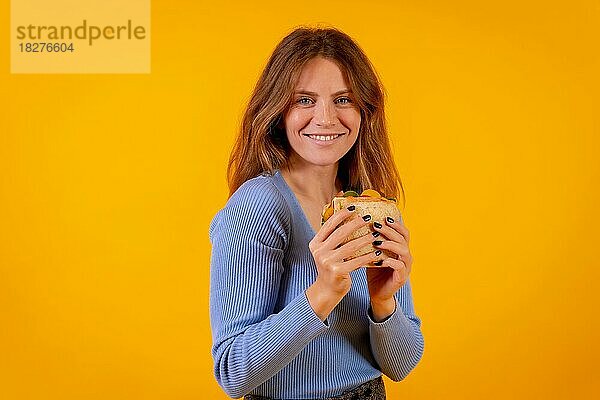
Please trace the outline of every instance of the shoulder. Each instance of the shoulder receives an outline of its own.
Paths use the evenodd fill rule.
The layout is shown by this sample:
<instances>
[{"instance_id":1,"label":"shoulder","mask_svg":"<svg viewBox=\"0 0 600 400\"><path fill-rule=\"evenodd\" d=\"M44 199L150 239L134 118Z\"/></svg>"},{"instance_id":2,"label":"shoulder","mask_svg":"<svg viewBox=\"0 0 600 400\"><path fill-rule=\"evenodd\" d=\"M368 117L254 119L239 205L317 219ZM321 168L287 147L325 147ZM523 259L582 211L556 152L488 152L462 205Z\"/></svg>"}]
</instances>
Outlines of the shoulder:
<instances>
[{"instance_id":1,"label":"shoulder","mask_svg":"<svg viewBox=\"0 0 600 400\"><path fill-rule=\"evenodd\" d=\"M287 205L283 196L273 181L273 177L268 175L260 175L246 181L232 194L225 207L243 207L248 211L252 210L277 209L287 209Z\"/></svg>"},{"instance_id":2,"label":"shoulder","mask_svg":"<svg viewBox=\"0 0 600 400\"><path fill-rule=\"evenodd\" d=\"M209 233L211 237L218 226L225 224L229 228L242 229L248 232L268 225L283 234L289 232L291 217L290 209L283 195L274 183L271 175L260 175L244 182L232 195L222 209L217 212L210 225Z\"/></svg>"}]
</instances>

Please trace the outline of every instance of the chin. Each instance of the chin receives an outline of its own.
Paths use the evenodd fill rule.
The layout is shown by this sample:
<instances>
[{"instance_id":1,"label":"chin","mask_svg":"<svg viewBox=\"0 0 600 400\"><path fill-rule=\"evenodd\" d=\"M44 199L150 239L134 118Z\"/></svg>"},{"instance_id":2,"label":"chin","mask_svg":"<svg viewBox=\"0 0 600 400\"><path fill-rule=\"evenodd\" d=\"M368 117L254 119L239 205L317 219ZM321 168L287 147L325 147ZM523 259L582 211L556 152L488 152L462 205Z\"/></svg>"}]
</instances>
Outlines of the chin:
<instances>
[{"instance_id":1,"label":"chin","mask_svg":"<svg viewBox=\"0 0 600 400\"><path fill-rule=\"evenodd\" d=\"M292 156L297 163L305 164L324 167L333 166L339 163L339 162L347 152L343 154L337 154L338 152L326 154L321 154L317 156L314 152L307 152L303 154L298 154L295 150Z\"/></svg>"}]
</instances>

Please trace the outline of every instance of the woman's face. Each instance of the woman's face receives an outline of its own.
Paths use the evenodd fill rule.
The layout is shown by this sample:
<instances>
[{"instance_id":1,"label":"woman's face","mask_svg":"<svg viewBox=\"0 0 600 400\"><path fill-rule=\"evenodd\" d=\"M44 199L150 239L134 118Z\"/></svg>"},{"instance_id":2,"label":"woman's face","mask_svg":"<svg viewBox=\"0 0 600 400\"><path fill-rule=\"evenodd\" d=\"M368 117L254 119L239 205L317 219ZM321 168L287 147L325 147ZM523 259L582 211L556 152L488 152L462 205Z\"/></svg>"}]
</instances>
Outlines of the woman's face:
<instances>
[{"instance_id":1,"label":"woman's face","mask_svg":"<svg viewBox=\"0 0 600 400\"><path fill-rule=\"evenodd\" d=\"M333 61L320 57L316 57L307 62L303 68L295 87L292 105L285 115L284 120L287 138L292 150L290 156L294 163L309 164L321 166L330 166L338 162L352 147L358 136L361 120L360 112L354 101L350 88L341 70Z\"/></svg>"}]
</instances>

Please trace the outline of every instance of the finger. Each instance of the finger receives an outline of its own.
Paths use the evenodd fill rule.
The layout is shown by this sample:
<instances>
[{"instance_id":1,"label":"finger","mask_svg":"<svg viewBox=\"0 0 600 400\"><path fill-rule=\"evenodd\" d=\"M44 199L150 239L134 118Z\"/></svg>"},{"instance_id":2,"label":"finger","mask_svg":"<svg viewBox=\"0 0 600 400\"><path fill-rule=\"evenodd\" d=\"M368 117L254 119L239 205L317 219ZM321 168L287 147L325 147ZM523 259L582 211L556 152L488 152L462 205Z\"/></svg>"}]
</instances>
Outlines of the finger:
<instances>
[{"instance_id":1,"label":"finger","mask_svg":"<svg viewBox=\"0 0 600 400\"><path fill-rule=\"evenodd\" d=\"M409 242L410 238L410 234L408 230L402 223L391 218L388 217L384 220L385 224L382 224L378 222L373 222L373 228L392 240Z\"/></svg>"},{"instance_id":2,"label":"finger","mask_svg":"<svg viewBox=\"0 0 600 400\"><path fill-rule=\"evenodd\" d=\"M353 253L362 248L368 245L373 243L373 237L370 231L364 235L353 239L339 247L335 251L335 259L344 259L350 257Z\"/></svg>"},{"instance_id":3,"label":"finger","mask_svg":"<svg viewBox=\"0 0 600 400\"><path fill-rule=\"evenodd\" d=\"M353 233L359 229L368 225L369 221L371 217L369 216L360 217L357 215L349 221L350 222L345 223L334 230L333 232L324 242L325 247L329 249L335 249L339 246Z\"/></svg>"},{"instance_id":4,"label":"finger","mask_svg":"<svg viewBox=\"0 0 600 400\"><path fill-rule=\"evenodd\" d=\"M402 221L395 220L391 217L386 217L385 221L387 226L389 226L393 228L397 231L402 234L402 235L405 239L407 243L410 241L410 233L409 231L403 223Z\"/></svg>"},{"instance_id":5,"label":"finger","mask_svg":"<svg viewBox=\"0 0 600 400\"><path fill-rule=\"evenodd\" d=\"M373 229L381 234L385 239L408 245L408 243L403 235L399 232L389 226L380 224L379 222L373 222Z\"/></svg>"},{"instance_id":6,"label":"finger","mask_svg":"<svg viewBox=\"0 0 600 400\"><path fill-rule=\"evenodd\" d=\"M405 263L400 260L398 260L391 258L387 258L383 260L382 267L388 267L394 270L394 274L398 279L402 280L402 278L407 279L410 272L410 267L405 265Z\"/></svg>"},{"instance_id":7,"label":"finger","mask_svg":"<svg viewBox=\"0 0 600 400\"><path fill-rule=\"evenodd\" d=\"M370 252L368 253L353 259L345 261L341 264L343 267L344 271L349 272L353 271L359 268L363 267L381 257L374 252Z\"/></svg>"},{"instance_id":8,"label":"finger","mask_svg":"<svg viewBox=\"0 0 600 400\"><path fill-rule=\"evenodd\" d=\"M391 240L379 240L380 244L375 244L374 242L374 247L379 249L388 250L404 259L407 262L411 260L412 258L409 248L406 244L402 243L395 242Z\"/></svg>"},{"instance_id":9,"label":"finger","mask_svg":"<svg viewBox=\"0 0 600 400\"><path fill-rule=\"evenodd\" d=\"M357 215L354 210L351 211L345 208L336 212L323 224L321 228L316 234L313 240L320 242L325 241L336 228L344 221L353 215Z\"/></svg>"}]
</instances>

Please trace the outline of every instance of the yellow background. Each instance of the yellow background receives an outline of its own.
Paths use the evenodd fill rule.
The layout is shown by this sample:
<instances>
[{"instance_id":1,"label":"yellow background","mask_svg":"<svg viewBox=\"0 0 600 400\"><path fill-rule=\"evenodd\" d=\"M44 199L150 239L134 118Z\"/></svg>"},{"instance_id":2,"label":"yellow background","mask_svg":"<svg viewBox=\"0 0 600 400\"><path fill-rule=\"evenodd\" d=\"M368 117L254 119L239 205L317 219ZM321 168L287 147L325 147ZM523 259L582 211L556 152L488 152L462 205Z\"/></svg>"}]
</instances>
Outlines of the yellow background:
<instances>
[{"instance_id":1,"label":"yellow background","mask_svg":"<svg viewBox=\"0 0 600 400\"><path fill-rule=\"evenodd\" d=\"M386 381L389 399L584 399L599 393L599 266L598 257L600 157L599 78L600 3L596 1L509 1L493 4L479 1L347 2L253 2L152 1L152 73L148 75L9 75L9 3L4 0L0 9L0 270L0 399L226 399L212 376L208 311L209 221L226 200L225 165L245 102L274 45L298 23L334 24L355 38L373 61L388 91L388 114L395 154L408 194L403 218L412 235L414 301L425 337L425 353L419 366L401 383Z\"/></svg>"}]
</instances>

